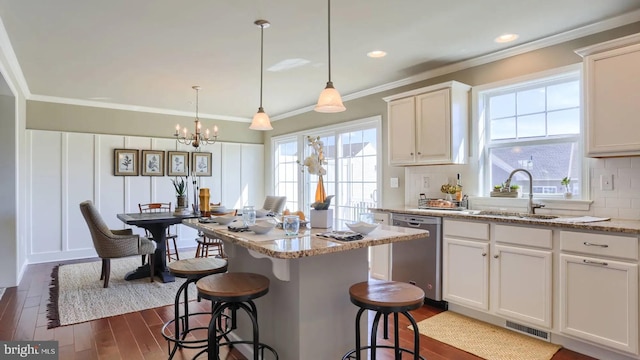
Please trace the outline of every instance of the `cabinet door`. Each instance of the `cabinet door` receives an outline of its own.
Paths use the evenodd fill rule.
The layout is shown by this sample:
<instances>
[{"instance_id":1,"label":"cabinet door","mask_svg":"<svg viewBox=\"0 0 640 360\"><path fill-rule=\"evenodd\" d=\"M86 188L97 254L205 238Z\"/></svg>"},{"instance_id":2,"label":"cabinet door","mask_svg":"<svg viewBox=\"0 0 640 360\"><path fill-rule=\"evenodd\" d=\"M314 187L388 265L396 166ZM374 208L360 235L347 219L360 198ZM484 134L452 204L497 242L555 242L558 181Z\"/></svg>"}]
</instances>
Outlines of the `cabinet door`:
<instances>
[{"instance_id":1,"label":"cabinet door","mask_svg":"<svg viewBox=\"0 0 640 360\"><path fill-rule=\"evenodd\" d=\"M423 164L434 164L451 163L451 112L450 89L443 89L438 91L416 96L416 162Z\"/></svg>"},{"instance_id":2,"label":"cabinet door","mask_svg":"<svg viewBox=\"0 0 640 360\"><path fill-rule=\"evenodd\" d=\"M592 55L585 57L585 110L587 127L587 149L588 155L598 157L605 156L640 155L640 123L637 118L640 111L640 102L638 98L640 89L640 44L629 46Z\"/></svg>"},{"instance_id":3,"label":"cabinet door","mask_svg":"<svg viewBox=\"0 0 640 360\"><path fill-rule=\"evenodd\" d=\"M369 261L370 277L381 280L390 280L390 257L391 251L390 244L384 244L380 245L369 247ZM386 225L390 225L390 217L388 213L374 212L374 221L379 224Z\"/></svg>"},{"instance_id":4,"label":"cabinet door","mask_svg":"<svg viewBox=\"0 0 640 360\"><path fill-rule=\"evenodd\" d=\"M491 306L493 312L517 320L521 320L535 326L540 326L551 329L552 289L552 252L548 250L537 250L511 246L495 245L492 255L491 272Z\"/></svg>"},{"instance_id":5,"label":"cabinet door","mask_svg":"<svg viewBox=\"0 0 640 360\"><path fill-rule=\"evenodd\" d=\"M388 105L388 118L389 160L391 165L413 164L415 160L415 149L416 151L415 140L416 136L415 129L415 97L410 97L391 101Z\"/></svg>"},{"instance_id":6,"label":"cabinet door","mask_svg":"<svg viewBox=\"0 0 640 360\"><path fill-rule=\"evenodd\" d=\"M567 334L634 354L638 354L638 265L634 263L619 262L597 258L560 254L560 331Z\"/></svg>"},{"instance_id":7,"label":"cabinet door","mask_svg":"<svg viewBox=\"0 0 640 360\"><path fill-rule=\"evenodd\" d=\"M443 260L443 298L448 301L482 310L488 310L488 275L489 266L488 255L489 247L488 243L444 237Z\"/></svg>"}]
</instances>

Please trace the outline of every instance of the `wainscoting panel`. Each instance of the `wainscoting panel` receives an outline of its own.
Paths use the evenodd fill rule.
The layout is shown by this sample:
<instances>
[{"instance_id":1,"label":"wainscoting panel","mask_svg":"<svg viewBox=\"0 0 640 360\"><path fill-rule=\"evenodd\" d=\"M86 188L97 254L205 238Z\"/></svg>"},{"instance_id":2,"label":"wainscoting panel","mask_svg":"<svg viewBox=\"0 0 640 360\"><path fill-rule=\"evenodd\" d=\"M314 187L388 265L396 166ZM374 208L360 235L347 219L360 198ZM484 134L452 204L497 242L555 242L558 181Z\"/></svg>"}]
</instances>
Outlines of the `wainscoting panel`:
<instances>
[{"instance_id":1,"label":"wainscoting panel","mask_svg":"<svg viewBox=\"0 0 640 360\"><path fill-rule=\"evenodd\" d=\"M114 149L134 149L173 150L193 152L193 146L179 145L172 139L166 139L34 130L27 130L28 158L28 172L30 187L28 198L29 227L27 234L29 245L28 263L36 263L96 256L87 226L79 210L79 203L85 200L93 200L109 228L118 229L131 227L118 220L116 214L126 212L139 212L138 203L153 202L170 202L175 207L176 199L171 177L131 176L114 176ZM200 187L210 187L211 202L221 202L229 208L241 208L245 203L261 207L264 197L264 186L263 145L252 144L217 143L205 147L203 151L212 152L212 177L199 177ZM194 247L197 232L180 224L177 228L179 247ZM193 203L194 190L191 176L189 182L189 205ZM135 233L144 234L144 229L132 227ZM141 152L138 159L140 166Z\"/></svg>"}]
</instances>

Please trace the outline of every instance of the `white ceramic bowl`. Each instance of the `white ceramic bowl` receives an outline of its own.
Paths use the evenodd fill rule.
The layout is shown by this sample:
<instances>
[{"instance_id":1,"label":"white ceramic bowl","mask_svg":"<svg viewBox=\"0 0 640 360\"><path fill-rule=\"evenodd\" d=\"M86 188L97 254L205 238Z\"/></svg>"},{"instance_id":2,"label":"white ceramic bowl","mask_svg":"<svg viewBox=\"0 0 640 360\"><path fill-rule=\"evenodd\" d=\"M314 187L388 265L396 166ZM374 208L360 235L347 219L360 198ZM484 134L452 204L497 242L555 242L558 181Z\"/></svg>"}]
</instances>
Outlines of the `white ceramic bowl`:
<instances>
[{"instance_id":1,"label":"white ceramic bowl","mask_svg":"<svg viewBox=\"0 0 640 360\"><path fill-rule=\"evenodd\" d=\"M248 226L250 230L257 234L265 234L272 230L275 226L275 223L268 221L260 221L253 224L255 225L250 225Z\"/></svg>"},{"instance_id":2,"label":"white ceramic bowl","mask_svg":"<svg viewBox=\"0 0 640 360\"><path fill-rule=\"evenodd\" d=\"M258 218L265 217L269 212L268 210L262 209L257 209L256 212L256 217Z\"/></svg>"},{"instance_id":3,"label":"white ceramic bowl","mask_svg":"<svg viewBox=\"0 0 640 360\"><path fill-rule=\"evenodd\" d=\"M346 226L353 231L357 232L361 234L367 234L371 232L376 229L379 225L380 224L372 224L361 222L357 222L355 223L350 223L352 224L347 223Z\"/></svg>"},{"instance_id":4,"label":"white ceramic bowl","mask_svg":"<svg viewBox=\"0 0 640 360\"><path fill-rule=\"evenodd\" d=\"M225 206L219 205L211 205L210 207L210 211L214 213L223 213L227 211Z\"/></svg>"},{"instance_id":5,"label":"white ceramic bowl","mask_svg":"<svg viewBox=\"0 0 640 360\"><path fill-rule=\"evenodd\" d=\"M213 215L212 220L222 225L226 225L230 223L236 219L236 217L234 216L227 215L223 216L214 216Z\"/></svg>"}]
</instances>

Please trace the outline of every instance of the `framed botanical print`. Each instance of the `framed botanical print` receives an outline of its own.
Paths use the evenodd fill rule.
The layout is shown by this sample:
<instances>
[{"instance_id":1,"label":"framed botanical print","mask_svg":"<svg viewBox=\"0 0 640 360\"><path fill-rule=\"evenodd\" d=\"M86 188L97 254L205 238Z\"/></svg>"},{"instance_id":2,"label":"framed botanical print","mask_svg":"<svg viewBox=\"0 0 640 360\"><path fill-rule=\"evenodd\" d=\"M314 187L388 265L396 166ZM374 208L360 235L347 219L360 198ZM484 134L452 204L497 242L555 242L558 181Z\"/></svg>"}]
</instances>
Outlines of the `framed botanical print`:
<instances>
[{"instance_id":1,"label":"framed botanical print","mask_svg":"<svg viewBox=\"0 0 640 360\"><path fill-rule=\"evenodd\" d=\"M192 159L191 163L192 167L192 174L195 176L212 176L212 154L209 152L192 152Z\"/></svg>"},{"instance_id":2,"label":"framed botanical print","mask_svg":"<svg viewBox=\"0 0 640 360\"><path fill-rule=\"evenodd\" d=\"M167 166L167 176L187 176L189 169L189 153L180 151L168 151Z\"/></svg>"},{"instance_id":3,"label":"framed botanical print","mask_svg":"<svg viewBox=\"0 0 640 360\"><path fill-rule=\"evenodd\" d=\"M146 150L142 150L141 153L141 172L143 176L164 176L164 151Z\"/></svg>"},{"instance_id":4,"label":"framed botanical print","mask_svg":"<svg viewBox=\"0 0 640 360\"><path fill-rule=\"evenodd\" d=\"M114 149L114 176L138 176L138 171L139 167L138 162L138 150L132 149Z\"/></svg>"}]
</instances>

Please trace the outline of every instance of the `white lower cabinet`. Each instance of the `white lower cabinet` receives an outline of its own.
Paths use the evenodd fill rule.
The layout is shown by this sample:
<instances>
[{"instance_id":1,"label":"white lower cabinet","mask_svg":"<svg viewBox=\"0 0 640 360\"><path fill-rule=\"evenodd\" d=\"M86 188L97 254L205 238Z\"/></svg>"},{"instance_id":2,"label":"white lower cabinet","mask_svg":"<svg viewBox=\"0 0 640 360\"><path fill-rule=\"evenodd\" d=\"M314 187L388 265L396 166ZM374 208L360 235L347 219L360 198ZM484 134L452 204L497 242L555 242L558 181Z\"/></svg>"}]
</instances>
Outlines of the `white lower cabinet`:
<instances>
[{"instance_id":1,"label":"white lower cabinet","mask_svg":"<svg viewBox=\"0 0 640 360\"><path fill-rule=\"evenodd\" d=\"M495 224L492 228L491 275L490 312L537 327L552 328L552 268L552 231L548 229Z\"/></svg>"},{"instance_id":2,"label":"white lower cabinet","mask_svg":"<svg viewBox=\"0 0 640 360\"><path fill-rule=\"evenodd\" d=\"M458 304L481 310L488 310L489 302L489 255L489 225L487 224L444 219L443 226L443 299Z\"/></svg>"},{"instance_id":3,"label":"white lower cabinet","mask_svg":"<svg viewBox=\"0 0 640 360\"><path fill-rule=\"evenodd\" d=\"M637 355L638 351L638 256L637 237L630 237L589 234L573 232L562 232L559 276L560 324L560 331L569 335ZM564 253L569 251L579 253L575 254Z\"/></svg>"}]
</instances>

